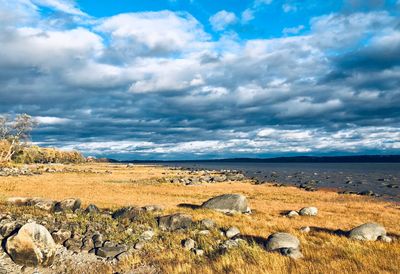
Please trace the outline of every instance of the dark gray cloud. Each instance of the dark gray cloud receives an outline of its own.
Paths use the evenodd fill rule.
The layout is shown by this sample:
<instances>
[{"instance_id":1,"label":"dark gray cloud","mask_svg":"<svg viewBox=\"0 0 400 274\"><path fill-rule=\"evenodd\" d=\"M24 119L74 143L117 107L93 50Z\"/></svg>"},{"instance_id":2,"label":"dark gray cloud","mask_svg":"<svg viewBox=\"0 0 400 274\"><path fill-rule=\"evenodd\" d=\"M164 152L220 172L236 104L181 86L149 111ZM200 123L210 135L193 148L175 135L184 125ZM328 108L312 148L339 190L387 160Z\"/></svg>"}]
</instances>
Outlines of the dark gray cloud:
<instances>
[{"instance_id":1,"label":"dark gray cloud","mask_svg":"<svg viewBox=\"0 0 400 274\"><path fill-rule=\"evenodd\" d=\"M35 143L53 145L69 149L77 148L88 154L116 156L123 158L191 158L271 155L305 153L398 153L400 149L400 35L398 18L381 7L362 12L332 14L314 18L310 22L310 33L273 39L241 40L237 35L223 34L218 40L212 39L199 22L189 14L168 12L133 13L98 19L82 14L72 6L56 7L62 15L59 20L41 16L31 1L17 1L11 10L8 2L0 1L0 15L6 9L9 15L0 21L0 113L14 113L26 112L36 117L42 125L33 134ZM131 25L140 25L144 28L132 28Z\"/></svg>"}]
</instances>

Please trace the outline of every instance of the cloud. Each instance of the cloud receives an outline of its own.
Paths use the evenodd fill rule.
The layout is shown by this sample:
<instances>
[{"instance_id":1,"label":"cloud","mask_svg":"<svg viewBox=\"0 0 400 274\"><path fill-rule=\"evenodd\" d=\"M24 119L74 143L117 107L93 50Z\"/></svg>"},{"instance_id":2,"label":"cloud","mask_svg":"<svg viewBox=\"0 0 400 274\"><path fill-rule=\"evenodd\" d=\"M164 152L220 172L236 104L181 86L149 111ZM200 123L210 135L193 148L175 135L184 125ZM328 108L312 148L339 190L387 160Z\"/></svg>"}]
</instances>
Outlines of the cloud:
<instances>
[{"instance_id":1,"label":"cloud","mask_svg":"<svg viewBox=\"0 0 400 274\"><path fill-rule=\"evenodd\" d=\"M81 11L76 5L75 1L71 0L32 0L32 3L42 6L48 7L56 10L62 12L73 15L84 16L88 15L87 14Z\"/></svg>"},{"instance_id":2,"label":"cloud","mask_svg":"<svg viewBox=\"0 0 400 274\"><path fill-rule=\"evenodd\" d=\"M282 5L282 10L286 13L293 12L297 11L297 6L286 3Z\"/></svg>"},{"instance_id":3,"label":"cloud","mask_svg":"<svg viewBox=\"0 0 400 274\"><path fill-rule=\"evenodd\" d=\"M37 116L36 117L32 117L40 124L45 125L51 125L64 124L69 122L72 120L65 118L53 117L49 117Z\"/></svg>"},{"instance_id":4,"label":"cloud","mask_svg":"<svg viewBox=\"0 0 400 274\"><path fill-rule=\"evenodd\" d=\"M236 24L238 19L234 13L226 11L227 10L223 10L218 12L209 18L210 23L212 26L214 30L219 31L225 30L228 26L235 24Z\"/></svg>"},{"instance_id":5,"label":"cloud","mask_svg":"<svg viewBox=\"0 0 400 274\"><path fill-rule=\"evenodd\" d=\"M67 24L48 24L51 16L41 11L39 4L24 0L14 2L0 1L1 24L0 29L0 113L14 114L26 112L38 118L41 124L33 134L34 141L43 145L79 149L87 154L106 155L115 157L149 159L226 157L310 153L394 153L399 151L400 113L400 62L398 57L400 38L397 18L387 10L330 14L314 17L308 25L285 29L281 37L245 39L238 34L224 31L233 25L225 25L218 36L207 33L202 23L188 13L167 11L128 13L109 17L74 20Z\"/></svg>"},{"instance_id":6,"label":"cloud","mask_svg":"<svg viewBox=\"0 0 400 274\"><path fill-rule=\"evenodd\" d=\"M305 28L304 25L298 25L300 26L289 28L284 28L282 32L284 35L297 34Z\"/></svg>"}]
</instances>

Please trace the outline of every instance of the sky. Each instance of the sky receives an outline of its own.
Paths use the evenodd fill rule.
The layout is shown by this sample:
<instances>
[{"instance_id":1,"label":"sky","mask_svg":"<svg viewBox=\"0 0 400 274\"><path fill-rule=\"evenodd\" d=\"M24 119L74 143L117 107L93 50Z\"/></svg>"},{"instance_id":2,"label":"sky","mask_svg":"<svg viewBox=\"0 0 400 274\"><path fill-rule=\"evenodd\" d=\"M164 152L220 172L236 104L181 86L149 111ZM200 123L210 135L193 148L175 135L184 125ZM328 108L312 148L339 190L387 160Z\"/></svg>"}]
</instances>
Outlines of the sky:
<instances>
[{"instance_id":1,"label":"sky","mask_svg":"<svg viewBox=\"0 0 400 274\"><path fill-rule=\"evenodd\" d=\"M66 150L77 149L85 154L119 159L162 160L313 155L400 154L400 0L166 0L141 1L137 0L0 0L0 114L13 116L19 113L29 113L40 125L32 132L32 142L42 146L55 146Z\"/></svg>"}]
</instances>

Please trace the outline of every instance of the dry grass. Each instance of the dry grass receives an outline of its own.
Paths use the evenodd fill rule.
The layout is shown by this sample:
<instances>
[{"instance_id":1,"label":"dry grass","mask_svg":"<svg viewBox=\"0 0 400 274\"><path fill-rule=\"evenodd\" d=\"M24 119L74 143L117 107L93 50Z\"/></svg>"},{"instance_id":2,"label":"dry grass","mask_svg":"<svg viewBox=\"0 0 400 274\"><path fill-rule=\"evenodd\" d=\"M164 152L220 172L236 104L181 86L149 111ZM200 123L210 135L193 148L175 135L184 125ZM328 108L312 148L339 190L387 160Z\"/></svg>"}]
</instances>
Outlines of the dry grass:
<instances>
[{"instance_id":1,"label":"dry grass","mask_svg":"<svg viewBox=\"0 0 400 274\"><path fill-rule=\"evenodd\" d=\"M101 207L114 208L126 205L160 204L165 206L167 212L185 212L193 215L195 219L212 218L221 226L237 226L243 235L252 236L263 242L272 232L283 231L293 233L300 238L305 259L294 261L276 254L267 253L261 246L256 243L229 252L223 255L213 254L211 250L216 243L207 241L205 237L190 235L196 238L208 252L206 256L200 258L183 250L180 246L180 241L189 235L176 233L166 238L159 239L145 249L145 256L134 258L135 265L142 263L159 266L164 273L356 273L400 273L400 244L399 239L400 205L357 196L339 195L333 192L308 192L292 187L275 187L267 185L252 185L248 183L226 183L189 186L156 183L156 179L177 176L180 171L167 170L161 167L139 166L132 168L107 164L93 164L84 166L73 166L80 169L92 168L101 171L110 170L113 174L67 173L46 174L30 177L0 177L0 197L23 196L48 198L57 200L70 197L79 197L85 205L94 203ZM246 195L254 212L251 216L227 216L216 212L180 207L179 204L189 204L198 205L208 198L223 193L240 193ZM353 241L333 233L337 228L346 230L363 223L372 221L383 224L396 240L390 244L378 242L364 243ZM305 206L316 206L319 210L318 217L303 217L291 219L281 216L282 211L299 209ZM307 234L302 234L297 230L304 225L320 229Z\"/></svg>"}]
</instances>

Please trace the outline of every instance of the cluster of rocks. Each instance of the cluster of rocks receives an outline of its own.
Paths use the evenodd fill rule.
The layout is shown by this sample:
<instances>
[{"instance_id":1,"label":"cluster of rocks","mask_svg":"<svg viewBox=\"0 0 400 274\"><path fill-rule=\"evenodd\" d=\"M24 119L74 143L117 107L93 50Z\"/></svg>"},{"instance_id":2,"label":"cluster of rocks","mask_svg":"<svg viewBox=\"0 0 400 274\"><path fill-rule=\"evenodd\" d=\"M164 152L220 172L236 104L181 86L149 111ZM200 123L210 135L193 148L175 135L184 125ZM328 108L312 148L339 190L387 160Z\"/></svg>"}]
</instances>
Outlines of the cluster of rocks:
<instances>
[{"instance_id":1,"label":"cluster of rocks","mask_svg":"<svg viewBox=\"0 0 400 274\"><path fill-rule=\"evenodd\" d=\"M286 213L286 216L290 218L296 217L299 216L317 216L318 212L318 209L315 207L304 207L298 211L292 210Z\"/></svg>"},{"instance_id":2,"label":"cluster of rocks","mask_svg":"<svg viewBox=\"0 0 400 274\"><path fill-rule=\"evenodd\" d=\"M8 204L15 206L28 206L40 209L41 216L26 214L19 216L8 214L0 215L0 235L3 240L3 246L4 250L14 263L26 266L53 267L58 254L85 254L90 258L84 260L102 260L106 263L113 263L145 248L147 244L157 238L162 238L172 232L177 233L187 231L203 237L214 237L218 245L213 252L222 252L248 244L237 227L219 228L211 218L195 221L190 214L178 213L162 215L163 207L158 205L149 205L140 207L132 206L120 208L114 211L99 209L94 203L83 209L79 199L72 198L59 201L53 201L36 198L15 197L7 199ZM302 259L301 244L296 236L283 232L277 232L270 235L265 242L265 249L270 252L276 252L294 259ZM205 201L200 208L209 209L225 213L251 213L245 196L238 194L224 194ZM378 224L368 223L351 229L347 234L350 239L369 241L379 240L390 243L391 239L387 236L385 228ZM207 252L201 244L190 236L182 241L182 248L200 256L206 255ZM316 207L305 207L297 211L291 211L303 216L314 216L319 213ZM310 227L301 228L301 232L310 233Z\"/></svg>"},{"instance_id":3,"label":"cluster of rocks","mask_svg":"<svg viewBox=\"0 0 400 274\"><path fill-rule=\"evenodd\" d=\"M182 184L187 185L194 185L206 183L218 183L232 181L241 181L247 178L241 173L235 170L222 170L218 171L200 170L188 170L190 171L185 170L185 175L178 178L174 178L169 180L170 183Z\"/></svg>"},{"instance_id":4,"label":"cluster of rocks","mask_svg":"<svg viewBox=\"0 0 400 274\"><path fill-rule=\"evenodd\" d=\"M39 171L34 171L25 166L21 167L0 167L0 177L3 176L3 177L10 176L30 176L36 174L41 174L37 172Z\"/></svg>"}]
</instances>

